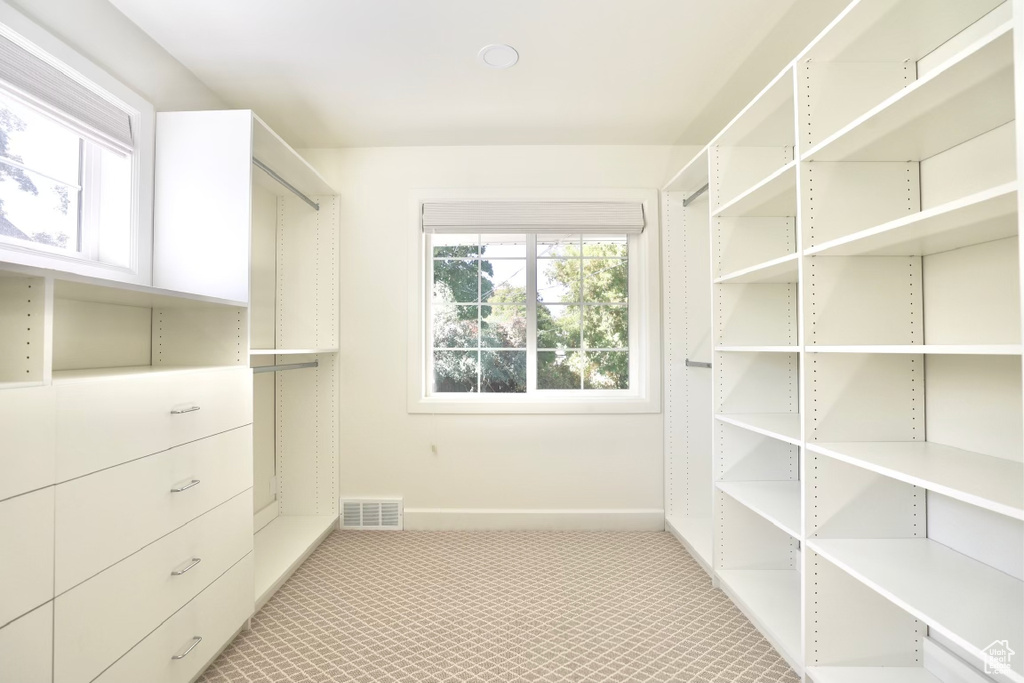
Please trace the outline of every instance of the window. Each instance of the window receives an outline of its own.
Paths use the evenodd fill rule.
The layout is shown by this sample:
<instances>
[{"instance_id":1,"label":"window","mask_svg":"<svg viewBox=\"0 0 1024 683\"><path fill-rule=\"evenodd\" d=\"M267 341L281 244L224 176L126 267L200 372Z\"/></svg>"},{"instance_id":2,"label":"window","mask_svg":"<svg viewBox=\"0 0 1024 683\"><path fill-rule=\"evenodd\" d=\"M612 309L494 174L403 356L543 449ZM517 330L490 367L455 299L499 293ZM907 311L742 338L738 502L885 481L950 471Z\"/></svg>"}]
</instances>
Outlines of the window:
<instances>
[{"instance_id":1,"label":"window","mask_svg":"<svg viewBox=\"0 0 1024 683\"><path fill-rule=\"evenodd\" d=\"M59 270L141 284L151 284L152 160L155 115L149 103L13 9L0 2L0 261Z\"/></svg>"},{"instance_id":2,"label":"window","mask_svg":"<svg viewBox=\"0 0 1024 683\"><path fill-rule=\"evenodd\" d=\"M531 200L495 200L491 190L487 199L453 198L448 191L417 191L416 260L410 267L410 412L581 412L657 412L660 408L658 365L660 358L658 243L655 191L582 191L583 199L537 201L538 191L530 191ZM590 201L611 194L615 201ZM511 190L499 197L524 192Z\"/></svg>"},{"instance_id":3,"label":"window","mask_svg":"<svg viewBox=\"0 0 1024 683\"><path fill-rule=\"evenodd\" d=\"M431 239L432 267L431 335L432 393L527 393L537 391L561 391L628 390L630 385L629 284L628 236L624 235L588 236L577 234L539 235L498 235L432 234Z\"/></svg>"}]
</instances>

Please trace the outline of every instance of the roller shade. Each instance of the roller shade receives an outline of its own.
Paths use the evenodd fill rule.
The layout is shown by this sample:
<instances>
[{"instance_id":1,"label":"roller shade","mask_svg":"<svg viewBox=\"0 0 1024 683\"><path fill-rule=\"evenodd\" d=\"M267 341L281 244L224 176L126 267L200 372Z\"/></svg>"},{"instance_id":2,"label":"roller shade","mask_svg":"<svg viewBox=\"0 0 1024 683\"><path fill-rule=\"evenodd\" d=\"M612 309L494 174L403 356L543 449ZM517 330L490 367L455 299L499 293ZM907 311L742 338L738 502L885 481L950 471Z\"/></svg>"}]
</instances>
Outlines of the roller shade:
<instances>
[{"instance_id":1,"label":"roller shade","mask_svg":"<svg viewBox=\"0 0 1024 683\"><path fill-rule=\"evenodd\" d=\"M48 62L42 59L6 36L0 35L0 79L22 93L55 110L82 128L79 132L95 138L125 152L131 152L133 145L130 114Z\"/></svg>"},{"instance_id":2,"label":"roller shade","mask_svg":"<svg viewBox=\"0 0 1024 683\"><path fill-rule=\"evenodd\" d=\"M421 216L422 228L425 233L544 233L637 234L642 232L645 226L643 204L639 202L611 201L447 201L423 203Z\"/></svg>"}]
</instances>

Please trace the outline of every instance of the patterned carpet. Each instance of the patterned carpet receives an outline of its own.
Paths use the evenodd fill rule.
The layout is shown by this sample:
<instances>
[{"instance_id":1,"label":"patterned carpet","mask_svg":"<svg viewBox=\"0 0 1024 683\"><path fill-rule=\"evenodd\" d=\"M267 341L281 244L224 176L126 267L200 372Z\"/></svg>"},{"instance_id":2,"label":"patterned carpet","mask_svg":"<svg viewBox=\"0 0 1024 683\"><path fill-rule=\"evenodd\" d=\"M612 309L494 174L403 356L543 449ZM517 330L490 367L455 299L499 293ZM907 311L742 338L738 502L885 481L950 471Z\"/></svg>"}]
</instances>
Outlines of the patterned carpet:
<instances>
[{"instance_id":1,"label":"patterned carpet","mask_svg":"<svg viewBox=\"0 0 1024 683\"><path fill-rule=\"evenodd\" d=\"M199 680L204 683L279 682L570 682L798 682L794 672L668 533L600 532L340 532L334 532L254 618L252 630L241 634Z\"/></svg>"}]
</instances>

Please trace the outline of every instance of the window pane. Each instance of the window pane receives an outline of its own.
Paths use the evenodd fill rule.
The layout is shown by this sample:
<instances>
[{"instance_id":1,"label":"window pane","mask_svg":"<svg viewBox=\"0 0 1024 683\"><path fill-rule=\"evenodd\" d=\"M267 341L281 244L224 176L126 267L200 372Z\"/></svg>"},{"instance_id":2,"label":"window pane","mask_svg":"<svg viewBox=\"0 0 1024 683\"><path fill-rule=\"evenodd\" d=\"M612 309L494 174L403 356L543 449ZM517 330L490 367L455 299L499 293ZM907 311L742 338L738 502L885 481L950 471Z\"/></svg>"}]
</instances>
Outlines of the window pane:
<instances>
[{"instance_id":1,"label":"window pane","mask_svg":"<svg viewBox=\"0 0 1024 683\"><path fill-rule=\"evenodd\" d=\"M537 305L537 348L580 348L580 307L574 305L570 306L558 305Z\"/></svg>"},{"instance_id":2,"label":"window pane","mask_svg":"<svg viewBox=\"0 0 1024 683\"><path fill-rule=\"evenodd\" d=\"M435 304L432 311L433 315L433 331L434 347L439 348L478 348L478 317L479 307L474 305L462 306L451 304Z\"/></svg>"},{"instance_id":3,"label":"window pane","mask_svg":"<svg viewBox=\"0 0 1024 683\"><path fill-rule=\"evenodd\" d=\"M126 155L122 155L96 145L91 146L99 156L101 186L99 190L99 260L104 263L128 267L131 261L132 158Z\"/></svg>"},{"instance_id":4,"label":"window pane","mask_svg":"<svg viewBox=\"0 0 1024 683\"><path fill-rule=\"evenodd\" d=\"M470 303L479 301L478 296L478 262L474 260L437 260L433 262L434 277L433 296L435 301L444 302L461 302Z\"/></svg>"},{"instance_id":5,"label":"window pane","mask_svg":"<svg viewBox=\"0 0 1024 683\"><path fill-rule=\"evenodd\" d=\"M580 301L580 260L546 260L537 261L537 295L538 301L551 303Z\"/></svg>"},{"instance_id":6,"label":"window pane","mask_svg":"<svg viewBox=\"0 0 1024 683\"><path fill-rule=\"evenodd\" d=\"M543 351L537 353L537 389L566 390L579 390L581 386L581 375L583 356L578 352L565 352Z\"/></svg>"},{"instance_id":7,"label":"window pane","mask_svg":"<svg viewBox=\"0 0 1024 683\"><path fill-rule=\"evenodd\" d=\"M526 238L525 234L509 235L488 235L481 235L481 255L492 258L526 258Z\"/></svg>"},{"instance_id":8,"label":"window pane","mask_svg":"<svg viewBox=\"0 0 1024 683\"><path fill-rule=\"evenodd\" d=\"M4 94L0 94L0 156L27 166L30 170L43 174L65 185L77 186L79 182L80 152L81 137L50 118Z\"/></svg>"},{"instance_id":9,"label":"window pane","mask_svg":"<svg viewBox=\"0 0 1024 683\"><path fill-rule=\"evenodd\" d=\"M431 241L434 258L460 258L476 256L478 252L479 235L452 235L436 234L431 236Z\"/></svg>"},{"instance_id":10,"label":"window pane","mask_svg":"<svg viewBox=\"0 0 1024 683\"><path fill-rule=\"evenodd\" d=\"M526 348L527 327L526 316L526 306L522 305L509 306L505 305L484 307L485 312L489 309L489 313L482 322L481 335L481 345L485 347L500 348Z\"/></svg>"},{"instance_id":11,"label":"window pane","mask_svg":"<svg viewBox=\"0 0 1024 683\"><path fill-rule=\"evenodd\" d=\"M471 392L477 392L478 370L478 351L434 351L434 392L440 393Z\"/></svg>"},{"instance_id":12,"label":"window pane","mask_svg":"<svg viewBox=\"0 0 1024 683\"><path fill-rule=\"evenodd\" d=\"M585 306L583 313L583 340L586 348L612 349L628 348L628 308L624 306Z\"/></svg>"},{"instance_id":13,"label":"window pane","mask_svg":"<svg viewBox=\"0 0 1024 683\"><path fill-rule=\"evenodd\" d=\"M525 393L527 388L526 371L526 351L482 351L481 356L482 369L481 382L481 391L491 393Z\"/></svg>"},{"instance_id":14,"label":"window pane","mask_svg":"<svg viewBox=\"0 0 1024 683\"><path fill-rule=\"evenodd\" d=\"M481 260L482 300L491 303L526 303L526 260Z\"/></svg>"},{"instance_id":15,"label":"window pane","mask_svg":"<svg viewBox=\"0 0 1024 683\"><path fill-rule=\"evenodd\" d=\"M584 376L584 389L612 389L621 390L629 388L629 352L587 352Z\"/></svg>"},{"instance_id":16,"label":"window pane","mask_svg":"<svg viewBox=\"0 0 1024 683\"><path fill-rule=\"evenodd\" d=\"M537 238L537 258L578 258L580 254L581 235L566 234L568 235L539 235Z\"/></svg>"},{"instance_id":17,"label":"window pane","mask_svg":"<svg viewBox=\"0 0 1024 683\"><path fill-rule=\"evenodd\" d=\"M627 258L627 235L609 235L607 236L583 236L583 256L588 257L604 257Z\"/></svg>"},{"instance_id":18,"label":"window pane","mask_svg":"<svg viewBox=\"0 0 1024 683\"><path fill-rule=\"evenodd\" d=\"M0 163L0 236L42 244L76 253L80 249L78 223L80 194L78 190L50 180L35 173Z\"/></svg>"},{"instance_id":19,"label":"window pane","mask_svg":"<svg viewBox=\"0 0 1024 683\"><path fill-rule=\"evenodd\" d=\"M594 259L596 260L582 260L583 266L584 289L583 296L585 302L602 303L625 303L628 299L628 272L627 261L618 259L612 260Z\"/></svg>"}]
</instances>

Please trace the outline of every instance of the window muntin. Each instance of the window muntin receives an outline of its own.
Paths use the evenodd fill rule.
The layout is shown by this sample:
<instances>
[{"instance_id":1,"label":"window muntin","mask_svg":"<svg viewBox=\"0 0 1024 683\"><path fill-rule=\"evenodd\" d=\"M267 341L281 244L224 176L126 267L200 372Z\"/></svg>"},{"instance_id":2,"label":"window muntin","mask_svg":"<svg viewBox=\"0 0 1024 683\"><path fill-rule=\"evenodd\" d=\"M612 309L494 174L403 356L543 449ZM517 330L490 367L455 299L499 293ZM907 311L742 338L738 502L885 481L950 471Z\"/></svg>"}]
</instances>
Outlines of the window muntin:
<instances>
[{"instance_id":1,"label":"window muntin","mask_svg":"<svg viewBox=\"0 0 1024 683\"><path fill-rule=\"evenodd\" d=\"M81 134L32 104L7 90L0 83L0 241L7 243L126 268L131 266L133 157L107 146Z\"/></svg>"},{"instance_id":2,"label":"window muntin","mask_svg":"<svg viewBox=\"0 0 1024 683\"><path fill-rule=\"evenodd\" d=\"M514 394L603 390L621 393L630 388L629 243L628 236L540 235L494 235L436 234L428 236L432 287L430 310L430 373L433 394L486 393Z\"/></svg>"}]
</instances>

